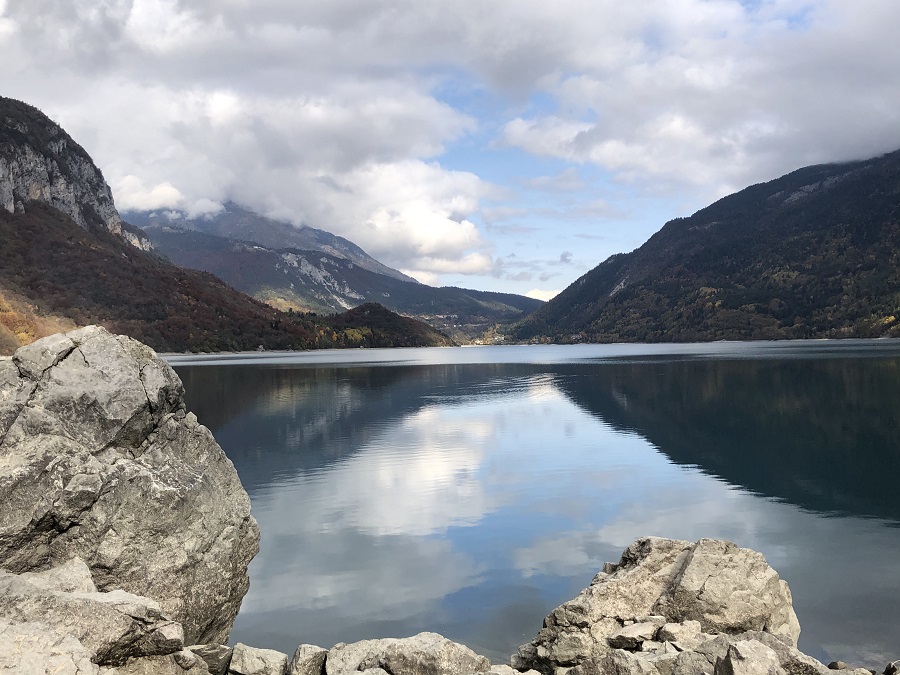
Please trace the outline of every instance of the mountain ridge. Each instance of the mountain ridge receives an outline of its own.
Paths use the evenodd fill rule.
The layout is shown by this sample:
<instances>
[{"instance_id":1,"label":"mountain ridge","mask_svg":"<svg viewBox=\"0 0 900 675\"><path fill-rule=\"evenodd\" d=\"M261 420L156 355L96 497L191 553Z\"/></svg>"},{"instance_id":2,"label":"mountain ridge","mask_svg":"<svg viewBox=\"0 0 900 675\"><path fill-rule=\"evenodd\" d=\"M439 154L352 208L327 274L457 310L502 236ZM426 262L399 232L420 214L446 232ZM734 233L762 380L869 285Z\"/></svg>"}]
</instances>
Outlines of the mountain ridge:
<instances>
[{"instance_id":1,"label":"mountain ridge","mask_svg":"<svg viewBox=\"0 0 900 675\"><path fill-rule=\"evenodd\" d=\"M479 338L496 324L513 320L541 306L542 301L518 295L449 287L438 288L385 275L343 257L337 257L327 250L310 251L291 247L270 248L253 241L225 237L171 225L158 224L145 229L156 250L180 266L210 272L239 290L275 307L300 311L329 312L342 311L366 302L377 302L396 312L419 319L463 342Z\"/></svg>"},{"instance_id":2,"label":"mountain ridge","mask_svg":"<svg viewBox=\"0 0 900 675\"><path fill-rule=\"evenodd\" d=\"M447 337L423 323L391 313L391 321L379 312L377 326L347 320L343 315L325 316L281 312L237 291L210 274L177 267L161 257L134 248L110 232L87 232L50 205L32 202L24 214L10 214L0 210L0 288L2 295L11 292L27 299L35 308L35 314L68 318L77 325L100 324L117 333L129 335L162 352L209 351L287 350L370 346L432 346L453 344ZM17 319L8 312L0 312L0 322ZM392 321L395 331L384 325Z\"/></svg>"},{"instance_id":3,"label":"mountain ridge","mask_svg":"<svg viewBox=\"0 0 900 675\"><path fill-rule=\"evenodd\" d=\"M125 219L144 230L163 227L176 227L186 230L192 230L210 235L253 242L267 248L295 248L301 250L313 250L325 252L337 258L347 259L366 269L393 278L413 283L419 282L397 270L391 268L372 257L352 241L327 231L304 225L298 226L256 213L232 201L226 201L221 211L192 218L177 211L125 211Z\"/></svg>"},{"instance_id":4,"label":"mountain ridge","mask_svg":"<svg viewBox=\"0 0 900 675\"><path fill-rule=\"evenodd\" d=\"M431 327L372 305L349 316L322 316L281 312L235 290L210 274L181 268L153 253L142 232L121 220L104 177L81 146L40 111L17 100L0 97L0 299L0 349L8 351L55 325L70 323L77 325L100 324L117 333L127 334L161 351L238 351L256 349L304 349L329 347L450 345L453 341Z\"/></svg>"},{"instance_id":5,"label":"mountain ridge","mask_svg":"<svg viewBox=\"0 0 900 675\"><path fill-rule=\"evenodd\" d=\"M515 339L565 342L702 341L725 339L761 339L900 336L900 150L867 160L805 167L768 182L756 184L713 203L689 217L671 220L637 250L612 256L581 277L543 307L514 325L510 331Z\"/></svg>"}]
</instances>

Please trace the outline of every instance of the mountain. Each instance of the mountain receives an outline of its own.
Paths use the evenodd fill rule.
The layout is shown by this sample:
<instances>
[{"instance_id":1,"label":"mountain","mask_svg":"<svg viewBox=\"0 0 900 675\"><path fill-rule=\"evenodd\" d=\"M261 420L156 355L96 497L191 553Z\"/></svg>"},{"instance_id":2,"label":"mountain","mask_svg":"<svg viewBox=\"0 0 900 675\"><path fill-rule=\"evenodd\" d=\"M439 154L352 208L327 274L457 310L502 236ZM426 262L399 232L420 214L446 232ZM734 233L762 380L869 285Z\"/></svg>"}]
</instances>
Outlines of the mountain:
<instances>
[{"instance_id":1,"label":"mountain","mask_svg":"<svg viewBox=\"0 0 900 675\"><path fill-rule=\"evenodd\" d=\"M687 217L673 220L632 253L614 255L570 285L562 293L510 329L511 336L520 340L615 342L701 341L725 339L759 339L900 336L900 155L899 151L864 161L806 167L769 182L751 186Z\"/></svg>"},{"instance_id":2,"label":"mountain","mask_svg":"<svg viewBox=\"0 0 900 675\"><path fill-rule=\"evenodd\" d=\"M420 319L447 333L459 341L469 341L482 335L495 324L514 320L542 305L542 301L518 295L477 291L452 287L436 288L381 273L345 257L337 256L328 250L304 250L297 248L270 248L258 242L226 238L195 230L163 224L157 218L146 230L155 250L179 265L212 273L234 287L260 300L283 310L326 312L340 311L367 302L377 302L396 312Z\"/></svg>"},{"instance_id":3,"label":"mountain","mask_svg":"<svg viewBox=\"0 0 900 675\"><path fill-rule=\"evenodd\" d=\"M83 229L109 232L144 250L149 250L150 244L139 229L123 222L114 205L112 194L102 175L84 149L60 127L35 108L17 100L0 97L0 208L9 213L23 213L28 202L41 202L61 211Z\"/></svg>"},{"instance_id":4,"label":"mountain","mask_svg":"<svg viewBox=\"0 0 900 675\"><path fill-rule=\"evenodd\" d=\"M181 268L147 250L150 245L141 231L122 222L102 174L84 150L42 112L19 101L0 97L0 334L0 344L5 352L56 327L97 323L140 340L160 351L276 349L364 346L401 346L451 344L448 338L430 327L371 305L356 314L331 317L281 312L237 291L210 274Z\"/></svg>"},{"instance_id":5,"label":"mountain","mask_svg":"<svg viewBox=\"0 0 900 675\"><path fill-rule=\"evenodd\" d=\"M173 227L231 239L247 240L268 248L293 248L299 250L324 252L335 258L349 261L362 268L395 279L418 284L414 279L375 260L357 245L346 239L325 231L306 226L296 227L286 222L259 215L232 202L227 202L222 211L195 218L190 218L174 211L126 212L125 216L129 221L145 230L156 228Z\"/></svg>"},{"instance_id":6,"label":"mountain","mask_svg":"<svg viewBox=\"0 0 900 675\"><path fill-rule=\"evenodd\" d=\"M180 268L160 257L135 248L112 233L87 232L55 208L33 201L22 214L0 213L0 294L12 293L27 299L37 314L64 317L79 325L99 323L116 332L129 335L161 351L234 351L256 349L298 349L367 346L424 346L453 344L448 338L429 326L377 308L374 322L364 315L314 316L281 312L240 293L210 274ZM0 311L0 323L6 332L19 333L16 314ZM393 321L393 331L384 327Z\"/></svg>"}]
</instances>

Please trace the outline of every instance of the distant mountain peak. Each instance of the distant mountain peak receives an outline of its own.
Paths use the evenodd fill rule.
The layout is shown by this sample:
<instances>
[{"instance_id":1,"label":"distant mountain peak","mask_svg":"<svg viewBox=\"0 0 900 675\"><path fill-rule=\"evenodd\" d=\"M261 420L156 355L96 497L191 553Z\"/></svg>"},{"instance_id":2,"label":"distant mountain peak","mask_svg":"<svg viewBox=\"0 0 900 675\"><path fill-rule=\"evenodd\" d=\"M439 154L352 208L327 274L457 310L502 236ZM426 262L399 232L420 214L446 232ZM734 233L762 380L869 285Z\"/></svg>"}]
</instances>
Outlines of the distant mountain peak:
<instances>
[{"instance_id":1,"label":"distant mountain peak","mask_svg":"<svg viewBox=\"0 0 900 675\"><path fill-rule=\"evenodd\" d=\"M541 301L511 294L491 293L449 287L437 288L400 279L373 271L345 257L336 255L329 250L303 250L295 247L275 248L166 224L146 228L156 250L181 266L211 272L236 288L278 309L329 313L346 310L366 302L377 302L393 311L420 319L464 342L480 337L498 323L507 322L542 305Z\"/></svg>"},{"instance_id":2,"label":"distant mountain peak","mask_svg":"<svg viewBox=\"0 0 900 675\"><path fill-rule=\"evenodd\" d=\"M306 225L296 226L289 222L268 217L255 212L249 208L231 201L225 201L221 211L194 217L181 213L160 210L154 211L131 211L125 214L126 219L141 227L150 228L165 224L230 239L249 241L274 250L293 248L305 251L318 251L351 261L367 270L399 280L415 283L419 282L397 270L389 267L372 257L357 245L343 237Z\"/></svg>"}]
</instances>

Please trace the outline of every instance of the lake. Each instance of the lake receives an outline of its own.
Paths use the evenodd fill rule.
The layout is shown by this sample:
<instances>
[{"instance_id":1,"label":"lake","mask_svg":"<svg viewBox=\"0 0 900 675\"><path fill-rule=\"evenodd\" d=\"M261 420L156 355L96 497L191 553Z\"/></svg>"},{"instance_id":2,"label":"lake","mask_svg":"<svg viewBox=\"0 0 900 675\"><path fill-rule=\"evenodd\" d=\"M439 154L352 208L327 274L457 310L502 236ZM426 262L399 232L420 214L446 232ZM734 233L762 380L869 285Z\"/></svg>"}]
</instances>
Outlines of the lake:
<instances>
[{"instance_id":1,"label":"lake","mask_svg":"<svg viewBox=\"0 0 900 675\"><path fill-rule=\"evenodd\" d=\"M251 584L231 639L290 653L301 642L323 645L434 630L500 662L536 634L546 613L584 588L605 561L615 561L632 540L648 534L683 539L722 538L759 550L790 585L802 630L799 648L823 661L840 660L880 668L900 652L900 342L880 340L642 345L511 346L168 357L186 386L188 406L212 432L236 466L262 530L261 550L251 567Z\"/></svg>"}]
</instances>

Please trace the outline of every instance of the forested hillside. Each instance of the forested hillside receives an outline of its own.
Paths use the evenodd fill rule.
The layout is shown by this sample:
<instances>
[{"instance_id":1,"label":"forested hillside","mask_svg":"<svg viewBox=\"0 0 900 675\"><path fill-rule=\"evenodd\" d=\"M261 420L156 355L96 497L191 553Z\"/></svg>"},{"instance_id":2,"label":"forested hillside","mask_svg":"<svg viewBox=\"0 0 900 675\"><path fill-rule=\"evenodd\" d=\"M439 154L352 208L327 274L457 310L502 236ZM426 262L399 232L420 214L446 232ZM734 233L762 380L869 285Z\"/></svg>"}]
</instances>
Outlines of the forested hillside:
<instances>
[{"instance_id":1,"label":"forested hillside","mask_svg":"<svg viewBox=\"0 0 900 675\"><path fill-rule=\"evenodd\" d=\"M182 269L155 255L138 250L113 234L83 230L55 208L33 202L23 214L0 213L0 292L9 291L31 302L34 315L63 317L80 326L98 322L116 332L130 335L160 351L207 351L264 349L305 349L330 347L440 345L451 342L432 328L392 313L379 314L377 325L367 326L365 315L340 316L314 315L281 312L236 291L210 274ZM6 331L28 337L27 331L19 330L20 315L0 311L0 322L11 323ZM394 321L394 333L383 329Z\"/></svg>"},{"instance_id":2,"label":"forested hillside","mask_svg":"<svg viewBox=\"0 0 900 675\"><path fill-rule=\"evenodd\" d=\"M447 337L431 328L379 308L347 316L324 316L278 311L232 288L210 274L184 269L153 253L142 232L122 221L107 183L88 155L64 130L37 109L22 102L0 96L0 344L0 352L9 353L18 346L52 331L95 323L136 338L160 351L205 351L262 349L303 349L333 347L437 345L452 344Z\"/></svg>"},{"instance_id":3,"label":"forested hillside","mask_svg":"<svg viewBox=\"0 0 900 675\"><path fill-rule=\"evenodd\" d=\"M866 161L807 167L767 183L755 185L723 199L687 218L672 220L635 252L610 257L512 329L515 337L524 340L615 342L622 341L698 341L728 339L759 339L900 336L900 151Z\"/></svg>"}]
</instances>

